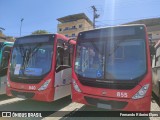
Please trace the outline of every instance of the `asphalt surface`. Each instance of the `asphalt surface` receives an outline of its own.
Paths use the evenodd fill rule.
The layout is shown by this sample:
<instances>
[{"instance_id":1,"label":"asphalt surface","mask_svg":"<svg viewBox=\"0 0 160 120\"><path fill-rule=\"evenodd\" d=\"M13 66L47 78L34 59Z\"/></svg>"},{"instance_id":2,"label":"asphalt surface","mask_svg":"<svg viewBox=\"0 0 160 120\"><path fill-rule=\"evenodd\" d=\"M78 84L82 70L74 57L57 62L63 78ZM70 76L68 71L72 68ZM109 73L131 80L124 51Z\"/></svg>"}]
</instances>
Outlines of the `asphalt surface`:
<instances>
[{"instance_id":1,"label":"asphalt surface","mask_svg":"<svg viewBox=\"0 0 160 120\"><path fill-rule=\"evenodd\" d=\"M27 111L51 111L49 112L48 112L47 117L40 118L42 117L36 118L0 118L0 119L5 120L11 119L12 120L18 120L16 119L23 120L37 120L41 119L46 120L59 120L57 119L66 120L105 120L103 119L112 120L160 120L160 117L72 117L72 115L74 116L75 111L102 111L105 109L100 109L95 107L83 105L83 104L76 103L72 103L71 100L70 96L63 98L54 102L46 103L48 102L42 102L38 101L21 99L22 98L9 97L5 95L0 95L0 111L20 111L18 112ZM155 98L153 98L151 102L151 111L159 111L160 113L160 108L156 102ZM64 111L66 112L61 112Z\"/></svg>"}]
</instances>

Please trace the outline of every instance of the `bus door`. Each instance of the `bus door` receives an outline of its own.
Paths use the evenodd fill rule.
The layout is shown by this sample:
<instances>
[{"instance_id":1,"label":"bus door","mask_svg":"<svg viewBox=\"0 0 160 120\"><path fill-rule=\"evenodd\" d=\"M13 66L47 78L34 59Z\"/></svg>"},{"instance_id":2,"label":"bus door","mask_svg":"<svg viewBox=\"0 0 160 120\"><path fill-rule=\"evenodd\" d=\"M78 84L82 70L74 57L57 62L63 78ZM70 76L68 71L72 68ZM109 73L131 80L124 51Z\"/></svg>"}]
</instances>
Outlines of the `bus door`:
<instances>
[{"instance_id":1,"label":"bus door","mask_svg":"<svg viewBox=\"0 0 160 120\"><path fill-rule=\"evenodd\" d=\"M58 39L57 42L56 60L56 64L55 79L54 88L55 86L54 100L56 100L69 95L71 94L71 80L72 76L70 75L72 75L71 64L71 59L70 55L71 57L70 45L66 42L60 39Z\"/></svg>"},{"instance_id":2,"label":"bus door","mask_svg":"<svg viewBox=\"0 0 160 120\"><path fill-rule=\"evenodd\" d=\"M5 75L7 71L9 60L10 55L12 47L11 45L5 45L4 47L3 45L2 52L1 51L2 55L0 66L0 69L1 73L0 74L1 74Z\"/></svg>"},{"instance_id":3,"label":"bus door","mask_svg":"<svg viewBox=\"0 0 160 120\"><path fill-rule=\"evenodd\" d=\"M160 101L160 44L157 48L156 46L156 51L154 56L153 54L152 67L152 82L153 84L152 83L153 87L152 85L153 91L159 98Z\"/></svg>"},{"instance_id":4,"label":"bus door","mask_svg":"<svg viewBox=\"0 0 160 120\"><path fill-rule=\"evenodd\" d=\"M9 60L10 54L12 46L10 45L4 45L1 51L2 57L1 56L0 70L0 94L5 94L6 92L5 88L6 90L6 85L7 81L5 80L7 80L6 73L7 75L7 71Z\"/></svg>"}]
</instances>

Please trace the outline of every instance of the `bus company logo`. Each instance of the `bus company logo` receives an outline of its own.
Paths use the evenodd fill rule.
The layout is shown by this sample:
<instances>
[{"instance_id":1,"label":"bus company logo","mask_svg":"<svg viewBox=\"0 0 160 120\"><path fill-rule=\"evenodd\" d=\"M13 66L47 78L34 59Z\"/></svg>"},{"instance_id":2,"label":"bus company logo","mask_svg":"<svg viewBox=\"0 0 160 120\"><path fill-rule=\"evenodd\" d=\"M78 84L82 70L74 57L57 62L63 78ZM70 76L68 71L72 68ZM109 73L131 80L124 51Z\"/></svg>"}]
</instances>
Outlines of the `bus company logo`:
<instances>
[{"instance_id":1,"label":"bus company logo","mask_svg":"<svg viewBox=\"0 0 160 120\"><path fill-rule=\"evenodd\" d=\"M36 90L36 86L29 86L29 90Z\"/></svg>"},{"instance_id":2,"label":"bus company logo","mask_svg":"<svg viewBox=\"0 0 160 120\"><path fill-rule=\"evenodd\" d=\"M102 95L106 95L108 93L106 91L102 91Z\"/></svg>"},{"instance_id":3,"label":"bus company logo","mask_svg":"<svg viewBox=\"0 0 160 120\"><path fill-rule=\"evenodd\" d=\"M11 112L2 112L2 117L11 117Z\"/></svg>"}]
</instances>

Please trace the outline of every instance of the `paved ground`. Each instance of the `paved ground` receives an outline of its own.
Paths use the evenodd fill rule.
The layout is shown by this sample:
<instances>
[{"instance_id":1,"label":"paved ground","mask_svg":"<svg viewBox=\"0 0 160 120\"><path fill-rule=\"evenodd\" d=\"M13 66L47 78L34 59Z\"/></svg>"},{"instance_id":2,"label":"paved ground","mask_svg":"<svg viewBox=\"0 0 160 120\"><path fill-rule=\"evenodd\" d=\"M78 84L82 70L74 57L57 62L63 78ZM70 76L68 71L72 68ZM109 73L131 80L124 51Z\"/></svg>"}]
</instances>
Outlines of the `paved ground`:
<instances>
[{"instance_id":1,"label":"paved ground","mask_svg":"<svg viewBox=\"0 0 160 120\"><path fill-rule=\"evenodd\" d=\"M18 98L10 97L9 97L5 95L1 95L0 98L0 111L53 111L49 113L47 117L43 118L18 118L24 120L31 120L29 119L37 120L41 119L46 120L56 120L60 119L65 120L102 120L106 119L111 120L149 120L160 120L160 116L159 118L153 117L132 117L128 118L130 117L104 117L106 118L100 117L79 117L68 117L68 116L71 111L79 110L80 111L97 111L102 110L95 107L87 106L77 103L72 103L70 97L66 97L57 101L49 103L36 101L30 100L26 100ZM151 111L159 111L160 113L160 107L159 107L154 99L152 99L151 106ZM5 120L7 119L8 120L9 118L1 118L0 119ZM70 116L74 115L74 112L71 113ZM13 119L17 120L17 119L17 118L11 118L10 119L14 120ZM67 111L65 112L58 112L60 111ZM65 117L59 117L61 116L67 116ZM70 112L68 112L69 110Z\"/></svg>"}]
</instances>

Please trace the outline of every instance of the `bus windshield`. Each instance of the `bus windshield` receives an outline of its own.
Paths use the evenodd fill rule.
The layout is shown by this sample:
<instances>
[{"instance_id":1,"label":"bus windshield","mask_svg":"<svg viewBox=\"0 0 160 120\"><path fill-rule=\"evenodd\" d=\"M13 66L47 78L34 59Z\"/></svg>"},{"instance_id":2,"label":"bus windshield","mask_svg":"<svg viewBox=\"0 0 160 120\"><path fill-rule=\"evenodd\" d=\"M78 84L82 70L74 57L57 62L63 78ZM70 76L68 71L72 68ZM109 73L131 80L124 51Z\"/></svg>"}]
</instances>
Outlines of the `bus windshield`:
<instances>
[{"instance_id":1,"label":"bus windshield","mask_svg":"<svg viewBox=\"0 0 160 120\"><path fill-rule=\"evenodd\" d=\"M37 76L35 77L41 76L49 72L51 68L53 52L53 44L49 43L49 42L44 43L40 43L36 42L38 43L34 43L20 44L14 45L14 47L12 51L11 61L11 65L10 70L11 75L16 76L22 77Z\"/></svg>"},{"instance_id":2,"label":"bus windshield","mask_svg":"<svg viewBox=\"0 0 160 120\"><path fill-rule=\"evenodd\" d=\"M146 56L145 39L141 37L126 37L122 36L118 37L112 36L113 37L109 37L89 38L85 39L84 37L82 41L80 40L82 39L78 39L77 46L76 58L75 63L75 71L78 76L85 78L89 78L101 80L115 80L119 81L121 80L125 80L130 81L128 80L133 80L145 74L147 68L146 67Z\"/></svg>"}]
</instances>

